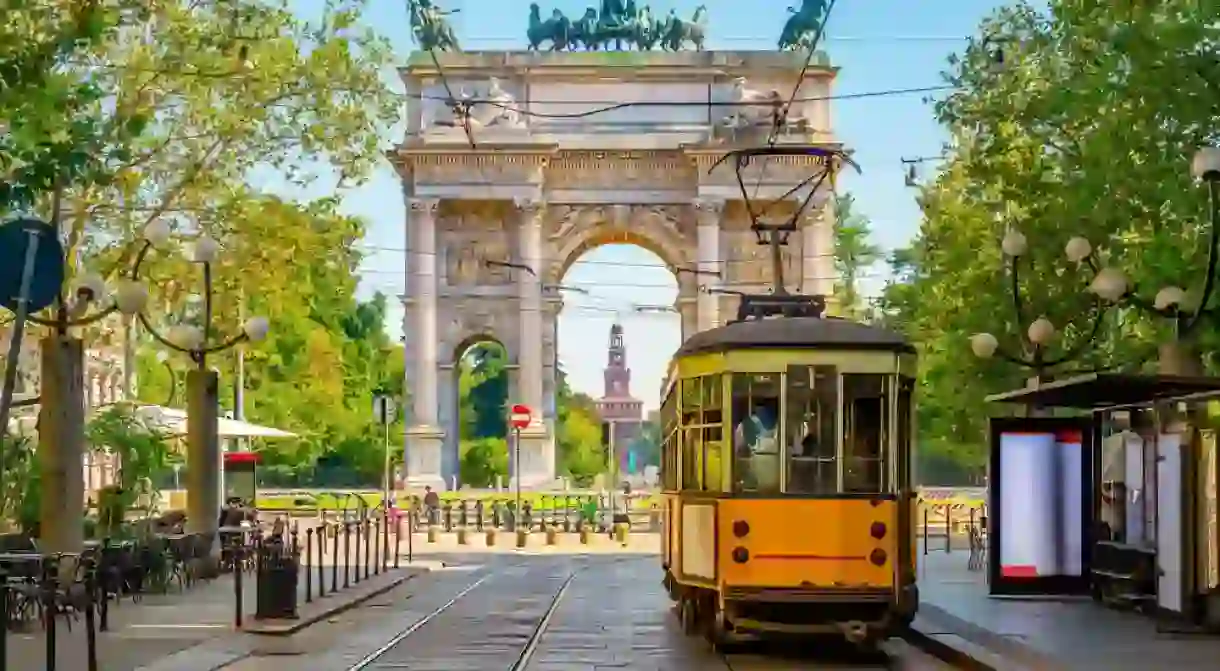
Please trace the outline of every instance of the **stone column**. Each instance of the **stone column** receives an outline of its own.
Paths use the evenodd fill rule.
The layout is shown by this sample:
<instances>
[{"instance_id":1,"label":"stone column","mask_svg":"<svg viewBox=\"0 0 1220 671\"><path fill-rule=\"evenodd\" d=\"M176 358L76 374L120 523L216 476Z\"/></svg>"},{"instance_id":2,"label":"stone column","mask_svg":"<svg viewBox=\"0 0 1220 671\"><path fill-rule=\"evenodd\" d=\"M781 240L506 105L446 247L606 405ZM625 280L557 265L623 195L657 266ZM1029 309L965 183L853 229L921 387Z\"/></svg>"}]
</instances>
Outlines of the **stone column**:
<instances>
[{"instance_id":1,"label":"stone column","mask_svg":"<svg viewBox=\"0 0 1220 671\"><path fill-rule=\"evenodd\" d=\"M697 219L697 268L700 272L697 276L698 295L697 304L697 330L702 331L714 328L722 324L719 311L719 295L712 293L710 289L720 284L723 273L720 252L721 218L725 204L722 199L699 199L694 202ZM721 273L719 278L715 273Z\"/></svg>"},{"instance_id":2,"label":"stone column","mask_svg":"<svg viewBox=\"0 0 1220 671\"><path fill-rule=\"evenodd\" d=\"M534 423L521 434L521 477L523 486L537 484L551 479L554 465L544 463L548 448L549 438L546 424L543 420L545 401L543 390L544 317L541 277L545 273L542 237L542 220L546 205L539 200L519 199L515 202L519 213L518 224L518 252L519 262L533 271L521 270L517 272L520 329L517 355L519 384L515 401L529 406L533 410Z\"/></svg>"},{"instance_id":3,"label":"stone column","mask_svg":"<svg viewBox=\"0 0 1220 671\"><path fill-rule=\"evenodd\" d=\"M802 271L801 285L804 294L823 295L829 298L833 296L836 277L834 258L834 222L833 203L828 201L819 208L813 209L805 216L801 217Z\"/></svg>"},{"instance_id":4,"label":"stone column","mask_svg":"<svg viewBox=\"0 0 1220 671\"><path fill-rule=\"evenodd\" d=\"M443 431L439 423L438 343L437 310L438 299L436 214L439 204L437 199L412 198L409 202L408 239L408 266L411 270L408 288L412 299L408 332L404 335L412 344L411 376L413 387L409 390L412 400L412 422L406 433L406 454L407 476L410 486L431 486L441 488L445 485L442 470Z\"/></svg>"},{"instance_id":5,"label":"stone column","mask_svg":"<svg viewBox=\"0 0 1220 671\"><path fill-rule=\"evenodd\" d=\"M40 513L40 551L50 553L80 553L83 547L84 479L83 469L85 420L84 397L84 350L81 340L69 337L50 336L41 341L41 396L37 461L44 494L41 498Z\"/></svg>"}]
</instances>

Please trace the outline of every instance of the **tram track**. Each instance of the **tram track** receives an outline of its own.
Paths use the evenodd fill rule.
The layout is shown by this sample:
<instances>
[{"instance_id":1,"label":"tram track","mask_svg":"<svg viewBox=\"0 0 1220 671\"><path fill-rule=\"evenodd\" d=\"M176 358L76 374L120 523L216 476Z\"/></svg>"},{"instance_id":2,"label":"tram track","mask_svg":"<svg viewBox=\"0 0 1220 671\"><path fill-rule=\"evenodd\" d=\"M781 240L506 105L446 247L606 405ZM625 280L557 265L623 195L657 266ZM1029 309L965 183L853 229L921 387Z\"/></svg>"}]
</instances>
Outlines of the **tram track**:
<instances>
[{"instance_id":1,"label":"tram track","mask_svg":"<svg viewBox=\"0 0 1220 671\"><path fill-rule=\"evenodd\" d=\"M344 671L374 671L379 668L401 668L401 663L390 659L395 652L410 654L406 649L417 637L428 635L431 628L460 626L463 617L455 611L472 593L496 580L510 579L511 568L484 575L465 587L447 601L397 633L381 646L350 666ZM588 569L584 565L569 569L557 588L550 596L545 609L522 644L518 645L512 662L504 668L508 671L523 671L528 667L538 648L540 642L569 588L579 574ZM489 638L500 640L513 637L512 631L489 634ZM527 601L535 591L531 589L520 595L520 601ZM457 621L448 622L447 617Z\"/></svg>"}]
</instances>

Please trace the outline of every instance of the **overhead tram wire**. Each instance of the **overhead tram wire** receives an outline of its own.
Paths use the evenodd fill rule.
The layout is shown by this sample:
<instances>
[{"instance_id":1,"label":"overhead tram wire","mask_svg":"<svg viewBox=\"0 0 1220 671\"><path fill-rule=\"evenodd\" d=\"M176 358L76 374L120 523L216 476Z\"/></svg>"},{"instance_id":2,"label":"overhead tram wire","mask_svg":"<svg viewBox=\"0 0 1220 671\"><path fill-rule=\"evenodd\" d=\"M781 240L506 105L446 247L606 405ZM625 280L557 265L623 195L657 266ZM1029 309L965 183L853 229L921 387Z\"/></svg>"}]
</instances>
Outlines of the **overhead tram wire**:
<instances>
[{"instance_id":1,"label":"overhead tram wire","mask_svg":"<svg viewBox=\"0 0 1220 671\"><path fill-rule=\"evenodd\" d=\"M494 100L479 98L464 98L461 102L470 105L487 105L534 118L545 119L579 119L628 108L645 107L672 107L676 108L697 107L740 107L742 103L734 101L634 101L613 103L602 100L530 100L534 104L596 104L607 103L602 107L579 112L561 113L548 113L534 111ZM948 91L957 88L949 85L889 89L854 93L793 98L788 106L797 103L863 99ZM449 102L451 98L435 95L410 93L405 96L410 100Z\"/></svg>"},{"instance_id":2,"label":"overhead tram wire","mask_svg":"<svg viewBox=\"0 0 1220 671\"><path fill-rule=\"evenodd\" d=\"M838 0L830 0L819 23L818 28L810 44L809 50L787 103L783 107L776 110L773 115L772 126L766 145L770 149L774 149L780 134L787 125L788 116L795 101L825 33L825 28ZM757 198L771 161L764 159L754 191L752 199ZM808 180L804 180L788 192L784 197L798 190Z\"/></svg>"}]
</instances>

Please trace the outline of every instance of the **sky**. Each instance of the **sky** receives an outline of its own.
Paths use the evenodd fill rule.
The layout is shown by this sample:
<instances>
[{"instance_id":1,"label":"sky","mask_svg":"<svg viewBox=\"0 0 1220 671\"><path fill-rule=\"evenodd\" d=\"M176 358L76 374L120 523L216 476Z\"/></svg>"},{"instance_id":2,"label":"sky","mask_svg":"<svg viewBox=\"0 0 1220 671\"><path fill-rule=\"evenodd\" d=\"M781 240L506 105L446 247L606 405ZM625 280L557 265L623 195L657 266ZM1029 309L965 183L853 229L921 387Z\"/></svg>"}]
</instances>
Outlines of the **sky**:
<instances>
[{"instance_id":1,"label":"sky","mask_svg":"<svg viewBox=\"0 0 1220 671\"><path fill-rule=\"evenodd\" d=\"M636 311L635 305L672 305L677 293L676 282L654 254L633 246L609 245L586 252L572 267L562 283L588 293L567 292L559 329L560 361L574 389L600 397L608 332L615 319L623 324L633 378L632 392L650 409L655 407L669 357L679 344L679 322L674 313ZM1004 3L997 0L938 0L928 3L905 0L838 0L828 22L823 48L840 71L833 91L838 96L938 86L948 54L960 50L982 19ZM945 138L922 94L899 94L836 100L832 106L832 126L863 168L863 174L840 180L840 190L853 193L859 210L871 219L876 243L886 250L902 246L917 232L919 215L912 190L904 187L902 158L939 156ZM367 296L377 290L395 297L403 291L405 211L397 176L387 164L366 184L344 194L344 211L365 217L369 223L361 292ZM772 50L787 17L786 6L799 4L798 0L646 0L656 15L673 9L688 18L699 4L708 7L708 49ZM452 23L464 50L523 49L529 0L435 0L439 7L461 10ZM405 0L371 0L367 21L391 40L401 61L413 50ZM545 15L554 6L572 17L595 0L540 0ZM323 0L294 0L301 16L315 17ZM877 267L865 279L865 292L874 292L884 283L884 269ZM401 335L401 310L395 310L386 326L395 337Z\"/></svg>"}]
</instances>

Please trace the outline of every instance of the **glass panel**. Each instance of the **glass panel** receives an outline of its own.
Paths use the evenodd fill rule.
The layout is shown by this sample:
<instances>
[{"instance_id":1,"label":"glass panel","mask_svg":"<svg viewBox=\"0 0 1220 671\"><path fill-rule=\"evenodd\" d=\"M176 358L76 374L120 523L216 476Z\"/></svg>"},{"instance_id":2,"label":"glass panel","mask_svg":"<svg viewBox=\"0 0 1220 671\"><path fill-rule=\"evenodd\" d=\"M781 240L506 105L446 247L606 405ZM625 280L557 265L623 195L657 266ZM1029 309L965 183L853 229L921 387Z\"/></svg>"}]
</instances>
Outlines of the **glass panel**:
<instances>
[{"instance_id":1,"label":"glass panel","mask_svg":"<svg viewBox=\"0 0 1220 671\"><path fill-rule=\"evenodd\" d=\"M705 377L702 386L702 438L704 457L704 475L703 480L704 490L720 492L723 488L722 471L722 411L721 407L722 397L722 377L718 374Z\"/></svg>"},{"instance_id":2,"label":"glass panel","mask_svg":"<svg viewBox=\"0 0 1220 671\"><path fill-rule=\"evenodd\" d=\"M788 475L786 492L791 493L821 495L837 494L837 426L836 419L838 380L836 369L832 366L790 366L787 375L786 443L788 447Z\"/></svg>"},{"instance_id":3,"label":"glass panel","mask_svg":"<svg viewBox=\"0 0 1220 671\"><path fill-rule=\"evenodd\" d=\"M899 390L897 402L897 443L896 452L898 460L898 489L910 488L912 484L911 470L912 454L911 436L912 432L912 405L915 380L904 376L898 378Z\"/></svg>"},{"instance_id":4,"label":"glass panel","mask_svg":"<svg viewBox=\"0 0 1220 671\"><path fill-rule=\"evenodd\" d=\"M678 480L678 462L677 453L678 445L676 429L676 411L677 395L676 391L672 390L662 403L661 414L662 460L662 485L664 489L672 490L677 488Z\"/></svg>"},{"instance_id":5,"label":"glass panel","mask_svg":"<svg viewBox=\"0 0 1220 671\"><path fill-rule=\"evenodd\" d=\"M683 432L683 478L682 489L698 491L703 490L703 458L701 434L701 428L685 428Z\"/></svg>"},{"instance_id":6,"label":"glass panel","mask_svg":"<svg viewBox=\"0 0 1220 671\"><path fill-rule=\"evenodd\" d=\"M779 447L781 374L742 374L732 376L732 418L734 423L732 441L734 459L733 464L734 492L755 492L778 493L780 488L780 452Z\"/></svg>"},{"instance_id":7,"label":"glass panel","mask_svg":"<svg viewBox=\"0 0 1220 671\"><path fill-rule=\"evenodd\" d=\"M682 413L681 422L683 427L698 425L701 423L701 409L703 401L702 394L702 378L692 378L681 381L682 395Z\"/></svg>"},{"instance_id":8,"label":"glass panel","mask_svg":"<svg viewBox=\"0 0 1220 671\"><path fill-rule=\"evenodd\" d=\"M844 492L853 493L885 492L886 445L888 441L887 421L888 417L887 376L872 374L849 374L843 376L844 438Z\"/></svg>"}]
</instances>

